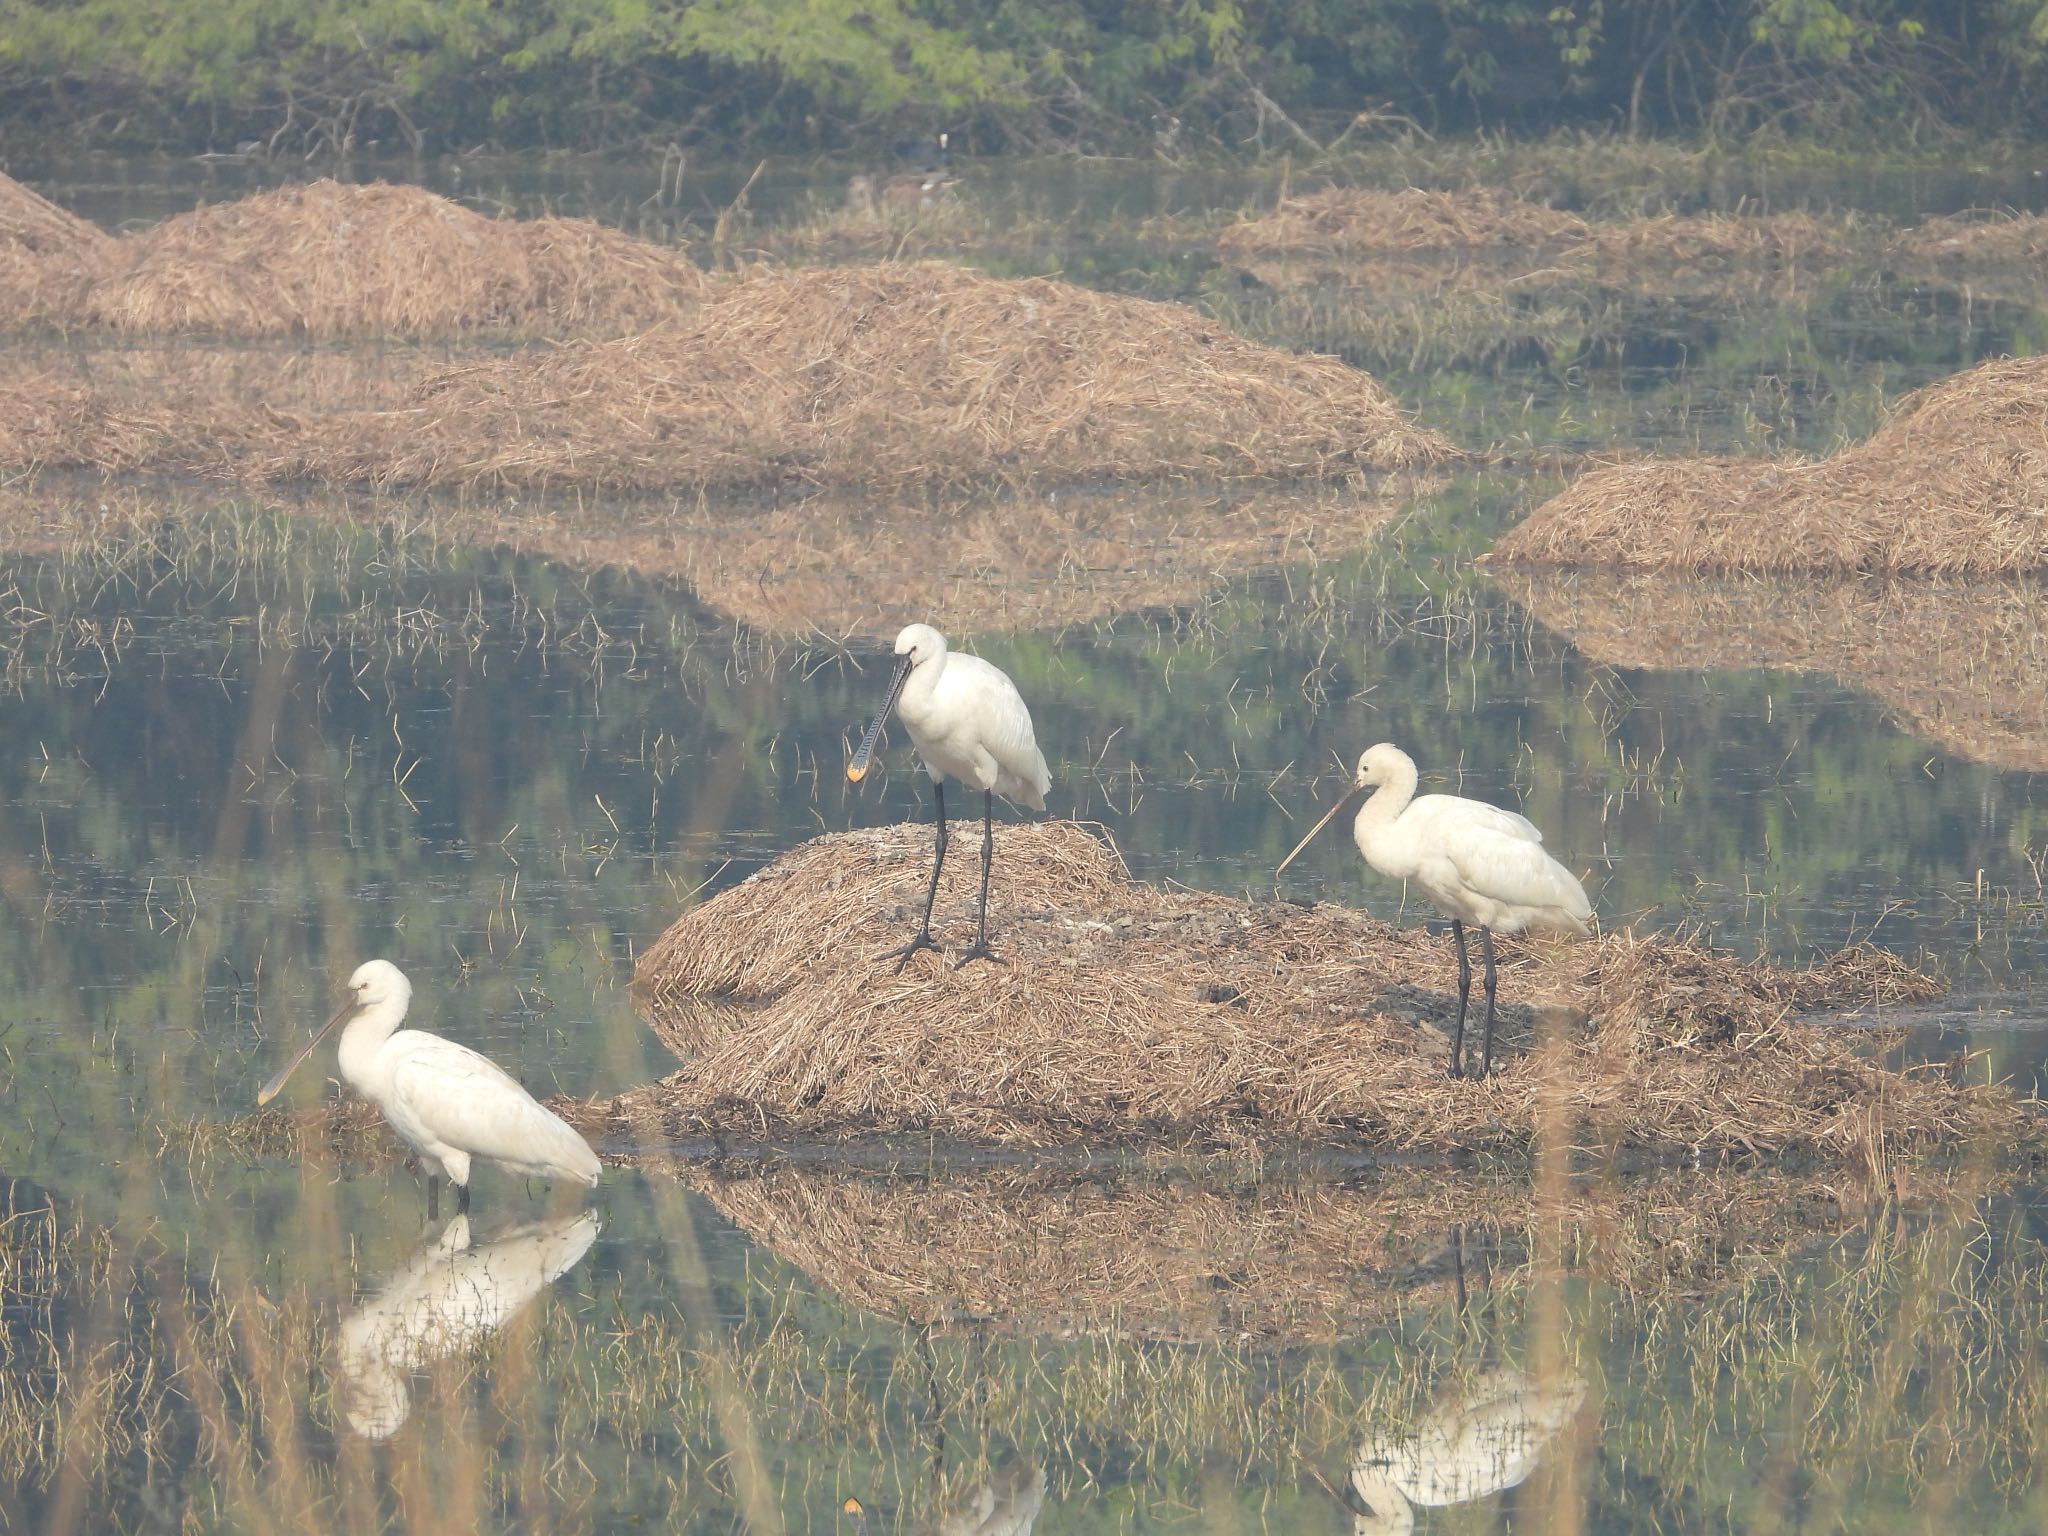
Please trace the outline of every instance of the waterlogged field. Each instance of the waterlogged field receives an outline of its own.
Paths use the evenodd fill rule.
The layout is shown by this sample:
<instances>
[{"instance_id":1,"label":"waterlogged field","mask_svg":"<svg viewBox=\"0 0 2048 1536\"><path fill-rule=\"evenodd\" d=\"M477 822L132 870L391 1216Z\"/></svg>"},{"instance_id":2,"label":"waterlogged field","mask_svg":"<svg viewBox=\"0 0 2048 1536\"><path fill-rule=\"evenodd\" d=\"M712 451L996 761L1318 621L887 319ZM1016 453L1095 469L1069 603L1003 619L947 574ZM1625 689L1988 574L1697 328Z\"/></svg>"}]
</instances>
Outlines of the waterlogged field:
<instances>
[{"instance_id":1,"label":"waterlogged field","mask_svg":"<svg viewBox=\"0 0 2048 1536\"><path fill-rule=\"evenodd\" d=\"M1441 787L1521 807L1586 884L1603 919L1791 961L1866 939L1944 975L1950 995L1908 1016L1910 1057L2034 1090L2048 1055L2048 811L2038 590L2024 582L1910 589L1507 578L1474 560L1586 452L1822 450L1866 432L1903 390L2035 340L2044 310L1871 274L1788 293L1554 295L1512 339L1482 313L1317 282L1294 294L1218 259L1213 236L1253 188L1118 174L1098 187L981 186L983 262L1191 302L1264 340L1341 351L1459 443L1522 455L1397 486L1342 548L1097 541L1021 572L920 527L1108 522L1181 524L1178 487L895 507L858 561L812 589L716 581L678 552L749 527L820 539L864 509L427 499L258 501L197 486L45 487L53 514L0 553L0 1100L0 1530L516 1530L1241 1531L2038 1530L2048 1233L2031 1163L1994 1146L1939 1166L1596 1168L1553 1137L1530 1167L1271 1157L996 1156L956 1147L750 1149L608 1141L603 1186L585 1203L485 1171L470 1217L428 1224L420 1181L379 1131L251 1128L254 1095L359 959L384 954L413 975L418 1021L488 1052L537 1092L604 1097L662 1074L667 1058L626 991L634 957L681 911L820 831L925 817L930 800L899 733L861 786L842 767L887 674L870 632L906 589L945 591L960 638L1018 680L1053 771L1052 814L1101 823L1140 879L1258 896L1363 746L1392 739ZM1430 916L1332 834L1289 870L1285 888L1420 923ZM1897 216L1950 211L1988 190L1962 180L1804 191ZM75 205L107 221L190 202L190 190L107 177ZM760 242L819 215L791 188L757 216ZM293 1090L310 1107L330 1053Z\"/></svg>"}]
</instances>

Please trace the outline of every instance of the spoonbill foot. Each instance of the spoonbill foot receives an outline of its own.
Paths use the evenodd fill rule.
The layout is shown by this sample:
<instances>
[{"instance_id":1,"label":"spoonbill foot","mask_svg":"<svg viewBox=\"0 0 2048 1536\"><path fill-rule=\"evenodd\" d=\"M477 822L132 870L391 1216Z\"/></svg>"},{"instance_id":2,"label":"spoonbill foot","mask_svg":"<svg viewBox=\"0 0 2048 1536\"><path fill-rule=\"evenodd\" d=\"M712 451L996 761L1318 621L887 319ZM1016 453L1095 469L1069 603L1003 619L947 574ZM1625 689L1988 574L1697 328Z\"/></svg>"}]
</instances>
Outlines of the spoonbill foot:
<instances>
[{"instance_id":1,"label":"spoonbill foot","mask_svg":"<svg viewBox=\"0 0 2048 1536\"><path fill-rule=\"evenodd\" d=\"M992 951L985 941L979 940L964 952L954 966L956 971L964 967L973 960L981 959L996 965L1007 966L1009 962Z\"/></svg>"},{"instance_id":2,"label":"spoonbill foot","mask_svg":"<svg viewBox=\"0 0 2048 1536\"><path fill-rule=\"evenodd\" d=\"M899 975L911 958L921 950L930 950L936 953L941 952L941 948L931 936L925 929L905 945L876 956L877 962L895 958L898 963L894 969Z\"/></svg>"}]
</instances>

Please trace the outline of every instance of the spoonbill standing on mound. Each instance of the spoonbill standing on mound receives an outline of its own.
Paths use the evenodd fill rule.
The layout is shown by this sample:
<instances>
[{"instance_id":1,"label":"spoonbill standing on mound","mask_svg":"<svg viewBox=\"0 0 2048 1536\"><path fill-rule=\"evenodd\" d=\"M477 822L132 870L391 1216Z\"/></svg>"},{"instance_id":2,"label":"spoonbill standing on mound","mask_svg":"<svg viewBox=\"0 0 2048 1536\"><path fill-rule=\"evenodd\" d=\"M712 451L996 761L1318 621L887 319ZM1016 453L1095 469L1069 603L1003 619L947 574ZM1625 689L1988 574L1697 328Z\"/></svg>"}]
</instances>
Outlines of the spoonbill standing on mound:
<instances>
[{"instance_id":1,"label":"spoonbill standing on mound","mask_svg":"<svg viewBox=\"0 0 2048 1536\"><path fill-rule=\"evenodd\" d=\"M1414 881L1452 923L1459 963L1459 1005L1448 1071L1453 1079L1462 1076L1462 1042L1472 975L1463 930L1468 922L1481 930L1485 967L1486 1013L1482 1059L1475 1077L1488 1075L1495 1017L1496 971L1492 932L1513 934L1533 929L1585 935L1593 912L1579 879L1541 848L1542 834L1526 817L1483 802L1438 793L1414 799L1418 776L1413 759L1392 744L1379 743L1360 755L1353 785L1280 864L1275 879L1334 818L1367 790L1376 790L1359 810L1354 826L1355 841L1368 865L1389 878Z\"/></svg>"},{"instance_id":2,"label":"spoonbill standing on mound","mask_svg":"<svg viewBox=\"0 0 2048 1536\"><path fill-rule=\"evenodd\" d=\"M445 1175L457 1188L457 1210L467 1212L472 1158L482 1158L517 1174L598 1184L599 1160L582 1136L531 1096L523 1086L486 1057L464 1045L422 1031L401 1029L413 991L407 977L391 962L375 959L361 964L349 978L346 999L334 1015L259 1092L258 1105L267 1104L330 1031L347 1022L337 1051L341 1076L361 1095L377 1105L392 1128L416 1151L429 1176L429 1215L438 1218L439 1180Z\"/></svg>"},{"instance_id":3,"label":"spoonbill standing on mound","mask_svg":"<svg viewBox=\"0 0 2048 1536\"><path fill-rule=\"evenodd\" d=\"M877 738L892 707L898 712L933 784L936 831L935 857L920 931L909 943L876 958L898 958L898 971L921 949L939 950L930 933L930 919L948 841L942 782L949 776L984 794L984 832L977 937L955 968L978 958L1001 963L988 947L986 915L993 843L992 820L994 795L1042 812L1051 775L1036 743L1029 711L1010 677L978 656L950 652L945 637L928 624L913 624L900 631L893 648L898 660L882 704L847 767L848 780L859 783L867 771Z\"/></svg>"}]
</instances>

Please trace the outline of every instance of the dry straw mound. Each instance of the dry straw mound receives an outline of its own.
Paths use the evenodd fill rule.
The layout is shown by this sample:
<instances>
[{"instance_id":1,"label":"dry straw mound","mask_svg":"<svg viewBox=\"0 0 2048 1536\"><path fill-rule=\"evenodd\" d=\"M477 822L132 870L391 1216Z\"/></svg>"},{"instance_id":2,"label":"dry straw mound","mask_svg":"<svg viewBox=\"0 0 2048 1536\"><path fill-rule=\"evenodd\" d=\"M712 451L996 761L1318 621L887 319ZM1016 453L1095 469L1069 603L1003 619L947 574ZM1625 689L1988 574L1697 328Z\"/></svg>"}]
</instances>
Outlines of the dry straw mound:
<instances>
[{"instance_id":1,"label":"dry straw mound","mask_svg":"<svg viewBox=\"0 0 2048 1536\"><path fill-rule=\"evenodd\" d=\"M1813 464L1716 458L1624 464L1586 474L1502 538L1490 558L1507 563L1680 571L1827 571L1986 575L2030 571L2048 564L2048 357L1986 363L1915 393L1869 440Z\"/></svg>"},{"instance_id":2,"label":"dry straw mound","mask_svg":"<svg viewBox=\"0 0 2048 1536\"><path fill-rule=\"evenodd\" d=\"M0 173L0 309L10 327L26 323L61 322L71 314L88 282L109 263L118 242L98 228L6 176Z\"/></svg>"},{"instance_id":3,"label":"dry straw mound","mask_svg":"<svg viewBox=\"0 0 2048 1536\"><path fill-rule=\"evenodd\" d=\"M783 482L904 486L1117 476L1325 476L1426 465L1454 456L1445 439L1415 426L1377 382L1334 359L1290 354L1243 339L1182 306L1111 296L1048 279L1002 280L936 263L760 272L721 290L687 320L631 339L573 344L452 372L425 385L414 409L309 422L302 442L263 466L274 476L385 484L570 484L649 488Z\"/></svg>"},{"instance_id":4,"label":"dry straw mound","mask_svg":"<svg viewBox=\"0 0 2048 1536\"><path fill-rule=\"evenodd\" d=\"M500 543L581 568L608 566L687 582L701 601L766 635L891 638L906 623L925 620L951 633L1062 628L1115 614L1188 605L1258 567L1335 558L1369 543L1418 490L1406 483L1372 492L1332 487L1301 492L1263 489L1236 496L1108 491L931 502L821 496L762 509L682 507L636 518L611 505L585 512L480 506L459 511L440 530L453 541Z\"/></svg>"},{"instance_id":5,"label":"dry straw mound","mask_svg":"<svg viewBox=\"0 0 2048 1536\"><path fill-rule=\"evenodd\" d=\"M1579 217L1490 188L1451 192L1412 188L1395 191L1334 187L1284 200L1271 212L1237 222L1218 236L1219 249L1230 256L1287 253L1343 258L1368 255L1403 256L1438 253L1563 247L1584 237L1589 227Z\"/></svg>"},{"instance_id":6,"label":"dry straw mound","mask_svg":"<svg viewBox=\"0 0 2048 1536\"><path fill-rule=\"evenodd\" d=\"M709 280L681 251L658 247L614 229L579 219L499 220L484 217L415 186L341 184L324 180L194 210L122 242L121 258L82 300L81 319L125 333L311 337L440 335L486 329L547 333L638 330L685 312L703 296Z\"/></svg>"},{"instance_id":7,"label":"dry straw mound","mask_svg":"<svg viewBox=\"0 0 2048 1536\"><path fill-rule=\"evenodd\" d=\"M1519 1288L1533 1278L1532 1255L1590 1266L1607 1285L1659 1295L1708 1294L1746 1272L1827 1240L1868 1217L1867 1204L1840 1180L1775 1171L1661 1171L1650 1177L1568 1183L1555 1199L1534 1198L1528 1181L1450 1169L1386 1170L1352 1181L1214 1178L1029 1169L946 1169L931 1179L813 1167L686 1166L684 1175L757 1244L800 1268L829 1291L872 1312L925 1325L1036 1335L1109 1335L1264 1346L1330 1343L1455 1293ZM1938 1176L1920 1197L1971 1192L1986 1182L1967 1173Z\"/></svg>"},{"instance_id":8,"label":"dry straw mound","mask_svg":"<svg viewBox=\"0 0 2048 1536\"><path fill-rule=\"evenodd\" d=\"M1858 948L1805 973L1739 963L1684 942L1617 934L1558 949L1505 941L1504 1073L1482 1086L1443 1077L1456 965L1449 941L1333 906L1256 905L1135 885L1101 837L1057 821L1002 828L997 841L993 923L1008 964L959 970L926 954L900 976L871 957L909 935L930 864L930 830L912 825L818 838L682 918L642 955L636 976L656 1030L686 1062L679 1072L619 1107L671 1130L915 1131L1028 1144L1091 1136L1229 1141L1300 1135L1397 1148L1526 1148L1540 1116L1558 1114L1584 1139L1642 1146L1809 1150L1865 1158L1879 1145L1927 1145L2015 1129L2011 1095L1878 1066L1856 1034L1801 1019L1801 1008L1865 1009L1930 995L1937 987L1890 955ZM955 854L941 888L934 928L949 939L970 930L978 860Z\"/></svg>"},{"instance_id":9,"label":"dry straw mound","mask_svg":"<svg viewBox=\"0 0 2048 1536\"><path fill-rule=\"evenodd\" d=\"M1753 580L1731 583L1595 572L1501 572L1496 580L1515 601L1593 660L1616 667L1679 670L1780 668L1824 672L1877 698L1908 729L1954 754L2015 771L2048 773L2048 591L2032 578L1959 582L1901 582L1855 579L1824 583Z\"/></svg>"},{"instance_id":10,"label":"dry straw mound","mask_svg":"<svg viewBox=\"0 0 2048 1536\"><path fill-rule=\"evenodd\" d=\"M2048 257L2048 216L2007 211L1978 212L1933 218L1896 236L1887 250L1890 257L1904 268L1953 274L1960 271L2031 271L2037 274Z\"/></svg>"},{"instance_id":11,"label":"dry straw mound","mask_svg":"<svg viewBox=\"0 0 2048 1536\"><path fill-rule=\"evenodd\" d=\"M1780 283L1842 261L1850 251L1846 228L1802 212L1770 215L1674 215L1590 226L1585 243L1565 255L1566 262L1590 261L1601 278L1629 287L1723 289L1734 279Z\"/></svg>"}]
</instances>

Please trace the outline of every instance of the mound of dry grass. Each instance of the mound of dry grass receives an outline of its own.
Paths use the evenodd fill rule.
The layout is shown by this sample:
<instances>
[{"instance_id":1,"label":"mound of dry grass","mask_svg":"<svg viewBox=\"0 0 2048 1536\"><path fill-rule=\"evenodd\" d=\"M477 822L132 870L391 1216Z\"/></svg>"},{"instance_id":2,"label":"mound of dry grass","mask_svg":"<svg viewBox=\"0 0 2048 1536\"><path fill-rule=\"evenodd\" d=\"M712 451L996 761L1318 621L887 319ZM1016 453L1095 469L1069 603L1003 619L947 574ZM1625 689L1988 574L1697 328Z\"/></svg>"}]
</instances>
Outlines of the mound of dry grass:
<instances>
[{"instance_id":1,"label":"mound of dry grass","mask_svg":"<svg viewBox=\"0 0 2048 1536\"><path fill-rule=\"evenodd\" d=\"M677 317L701 300L710 280L682 253L585 220L548 218L529 221L489 219L415 186L353 185L324 180L196 209L122 242L120 256L80 301L80 320L126 333L243 336L426 336L485 330L548 334L635 331Z\"/></svg>"},{"instance_id":2,"label":"mound of dry grass","mask_svg":"<svg viewBox=\"0 0 2048 1536\"><path fill-rule=\"evenodd\" d=\"M1858 579L1824 583L1746 580L1736 583L1575 571L1497 573L1496 580L1515 601L1593 660L1616 667L1679 670L1776 668L1825 673L1878 699L1908 729L1954 754L2013 771L2048 772L2048 654L2040 640L2048 631L2048 594L2037 581L1907 582Z\"/></svg>"},{"instance_id":3,"label":"mound of dry grass","mask_svg":"<svg viewBox=\"0 0 2048 1536\"><path fill-rule=\"evenodd\" d=\"M1370 255L1401 256L1512 249L1524 253L1545 248L1561 248L1586 236L1588 225L1577 216L1491 188L1451 192L1411 188L1395 191L1331 187L1303 196L1284 199L1272 212L1234 223L1218 237L1218 247L1228 256L1284 253L1341 258Z\"/></svg>"},{"instance_id":4,"label":"mound of dry grass","mask_svg":"<svg viewBox=\"0 0 2048 1536\"><path fill-rule=\"evenodd\" d=\"M766 635L891 638L906 623L926 620L952 633L1054 629L1122 613L1188 605L1256 568L1337 558L1370 542L1419 491L1406 482L1378 489L1256 490L1246 494L1092 491L932 502L823 495L764 508L683 506L636 517L613 505L590 509L469 507L451 514L438 531L454 542L504 545L584 569L608 566L687 583L703 603Z\"/></svg>"},{"instance_id":5,"label":"mound of dry grass","mask_svg":"<svg viewBox=\"0 0 2048 1536\"><path fill-rule=\"evenodd\" d=\"M684 1168L684 1176L758 1245L794 1264L831 1292L874 1313L942 1329L951 1326L1029 1335L1114 1335L1164 1341L1289 1346L1353 1337L1401 1312L1456 1295L1519 1288L1535 1276L1534 1253L1591 1265L1607 1285L1660 1297L1710 1293L1741 1273L1826 1241L1867 1217L1866 1202L1840 1179L1773 1171L1671 1171L1616 1181L1572 1181L1561 1201L1534 1200L1527 1180L1449 1169L1385 1170L1354 1181L1213 1178L1009 1168L949 1169L931 1180L829 1168L722 1164Z\"/></svg>"},{"instance_id":6,"label":"mound of dry grass","mask_svg":"<svg viewBox=\"0 0 2048 1536\"><path fill-rule=\"evenodd\" d=\"M1897 234L1887 249L1892 260L1905 268L1951 274L1959 270L2028 271L2037 275L2048 258L2048 216L2002 210L1973 212L1934 218Z\"/></svg>"},{"instance_id":7,"label":"mound of dry grass","mask_svg":"<svg viewBox=\"0 0 2048 1536\"><path fill-rule=\"evenodd\" d=\"M993 919L1008 965L956 970L922 955L901 975L871 958L908 933L929 867L929 829L910 825L816 839L682 918L641 956L636 977L656 1030L686 1062L680 1071L618 1107L672 1130L916 1131L1027 1145L1083 1136L1214 1141L1303 1136L1398 1148L1527 1148L1540 1116L1558 1114L1582 1140L1668 1148L1805 1149L1840 1158L2014 1131L2018 1114L2010 1094L1883 1067L1864 1050L1871 1037L1808 1022L1801 1009L1872 1009L1939 990L1893 956L1858 948L1805 973L1740 963L1679 940L1612 934L1561 949L1507 941L1500 1077L1481 1085L1446 1081L1444 1029L1455 1002L1451 943L1334 906L1259 905L1135 885L1098 835L1054 821L1000 829ZM977 861L956 857L942 883L934 927L955 936L970 924Z\"/></svg>"},{"instance_id":8,"label":"mound of dry grass","mask_svg":"<svg viewBox=\"0 0 2048 1536\"><path fill-rule=\"evenodd\" d=\"M1590 226L1583 244L1565 255L1566 262L1589 261L1601 279L1624 286L1665 291L1674 287L1718 290L1735 281L1784 283L1842 261L1850 252L1846 228L1802 212L1766 215L1674 215Z\"/></svg>"},{"instance_id":9,"label":"mound of dry grass","mask_svg":"<svg viewBox=\"0 0 2048 1536\"><path fill-rule=\"evenodd\" d=\"M1002 280L936 263L758 272L721 290L686 320L631 339L571 344L452 371L425 384L410 410L308 419L298 440L257 467L274 477L385 485L564 484L649 488L770 483L896 486L1176 476L1303 477L1425 466L1456 454L1443 437L1415 426L1376 381L1334 359L1290 354L1240 338L1184 307L1107 295L1052 280Z\"/></svg>"},{"instance_id":10,"label":"mound of dry grass","mask_svg":"<svg viewBox=\"0 0 2048 1536\"><path fill-rule=\"evenodd\" d=\"M1987 575L2031 571L2048 564L2048 358L1988 362L1910 396L1873 437L1817 463L1706 459L1628 463L1585 474L1503 537L1489 558L1506 563L1679 571L1823 571Z\"/></svg>"},{"instance_id":11,"label":"mound of dry grass","mask_svg":"<svg viewBox=\"0 0 2048 1536\"><path fill-rule=\"evenodd\" d=\"M69 317L88 283L111 261L117 242L98 227L49 201L6 175L0 173L0 310L7 326L62 321Z\"/></svg>"}]
</instances>

